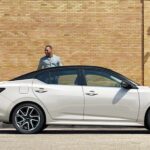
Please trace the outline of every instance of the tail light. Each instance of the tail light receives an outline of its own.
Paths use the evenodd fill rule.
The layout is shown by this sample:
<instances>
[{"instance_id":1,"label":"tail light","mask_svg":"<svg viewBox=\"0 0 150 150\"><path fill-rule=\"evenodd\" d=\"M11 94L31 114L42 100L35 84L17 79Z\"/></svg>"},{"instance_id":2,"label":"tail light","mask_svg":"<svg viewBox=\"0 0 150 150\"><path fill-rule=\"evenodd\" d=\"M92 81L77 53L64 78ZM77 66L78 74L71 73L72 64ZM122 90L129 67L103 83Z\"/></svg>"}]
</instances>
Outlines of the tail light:
<instances>
[{"instance_id":1,"label":"tail light","mask_svg":"<svg viewBox=\"0 0 150 150\"><path fill-rule=\"evenodd\" d=\"M0 88L0 93L6 89L4 88Z\"/></svg>"}]
</instances>

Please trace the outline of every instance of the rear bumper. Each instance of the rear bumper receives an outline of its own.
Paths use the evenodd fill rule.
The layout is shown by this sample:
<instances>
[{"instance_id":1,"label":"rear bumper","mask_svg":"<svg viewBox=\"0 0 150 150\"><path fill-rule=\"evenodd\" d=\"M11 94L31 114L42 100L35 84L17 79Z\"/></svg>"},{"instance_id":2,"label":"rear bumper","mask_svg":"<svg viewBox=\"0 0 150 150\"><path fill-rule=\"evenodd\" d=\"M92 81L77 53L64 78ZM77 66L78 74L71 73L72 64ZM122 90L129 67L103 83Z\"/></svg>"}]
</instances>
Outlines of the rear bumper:
<instances>
[{"instance_id":1,"label":"rear bumper","mask_svg":"<svg viewBox=\"0 0 150 150\"><path fill-rule=\"evenodd\" d=\"M10 104L11 106L12 101L11 101L7 98L0 94L0 122L9 122L9 113L8 112L10 111L8 111Z\"/></svg>"}]
</instances>

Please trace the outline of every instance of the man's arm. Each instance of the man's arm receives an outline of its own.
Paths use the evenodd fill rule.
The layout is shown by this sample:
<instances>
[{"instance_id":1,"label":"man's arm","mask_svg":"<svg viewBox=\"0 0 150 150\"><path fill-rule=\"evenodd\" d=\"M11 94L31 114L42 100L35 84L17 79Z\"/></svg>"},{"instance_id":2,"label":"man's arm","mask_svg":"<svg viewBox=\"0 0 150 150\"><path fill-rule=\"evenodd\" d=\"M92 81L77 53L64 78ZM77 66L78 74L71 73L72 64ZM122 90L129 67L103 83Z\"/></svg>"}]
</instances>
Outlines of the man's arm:
<instances>
[{"instance_id":1,"label":"man's arm","mask_svg":"<svg viewBox=\"0 0 150 150\"><path fill-rule=\"evenodd\" d=\"M63 66L62 62L59 56L58 66Z\"/></svg>"}]
</instances>

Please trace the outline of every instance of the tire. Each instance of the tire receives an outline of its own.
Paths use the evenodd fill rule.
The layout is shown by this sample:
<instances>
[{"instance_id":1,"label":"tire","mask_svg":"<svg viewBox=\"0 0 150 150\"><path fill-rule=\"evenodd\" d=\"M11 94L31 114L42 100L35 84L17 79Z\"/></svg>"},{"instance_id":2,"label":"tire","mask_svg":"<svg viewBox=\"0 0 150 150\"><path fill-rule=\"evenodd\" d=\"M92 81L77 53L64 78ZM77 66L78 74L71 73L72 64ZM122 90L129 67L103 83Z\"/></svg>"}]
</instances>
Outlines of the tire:
<instances>
[{"instance_id":1,"label":"tire","mask_svg":"<svg viewBox=\"0 0 150 150\"><path fill-rule=\"evenodd\" d=\"M149 130L150 130L150 109L149 109L146 114L145 119L145 128Z\"/></svg>"},{"instance_id":2,"label":"tire","mask_svg":"<svg viewBox=\"0 0 150 150\"><path fill-rule=\"evenodd\" d=\"M14 110L12 114L12 123L13 125L16 129L18 131L21 133L26 134L31 134L38 133L43 130L43 129L45 125L45 121L43 112L36 104L28 103L24 103L19 105L14 109Z\"/></svg>"}]
</instances>

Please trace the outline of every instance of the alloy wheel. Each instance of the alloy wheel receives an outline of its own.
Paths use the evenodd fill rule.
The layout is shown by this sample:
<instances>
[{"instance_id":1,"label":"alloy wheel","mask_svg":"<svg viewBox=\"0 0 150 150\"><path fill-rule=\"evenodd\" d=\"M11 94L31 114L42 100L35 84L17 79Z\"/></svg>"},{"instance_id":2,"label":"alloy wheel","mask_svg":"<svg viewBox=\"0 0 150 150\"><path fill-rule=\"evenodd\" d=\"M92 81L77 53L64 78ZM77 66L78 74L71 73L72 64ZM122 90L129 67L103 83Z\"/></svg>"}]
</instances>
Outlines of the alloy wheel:
<instances>
[{"instance_id":1,"label":"alloy wheel","mask_svg":"<svg viewBox=\"0 0 150 150\"><path fill-rule=\"evenodd\" d=\"M21 107L20 110L19 108L15 115L15 120L16 124L18 127L19 128L27 131L31 131L35 129L37 129L35 128L39 125L40 121L41 117L40 119L40 114L37 109L31 106L23 106L25 107Z\"/></svg>"}]
</instances>

